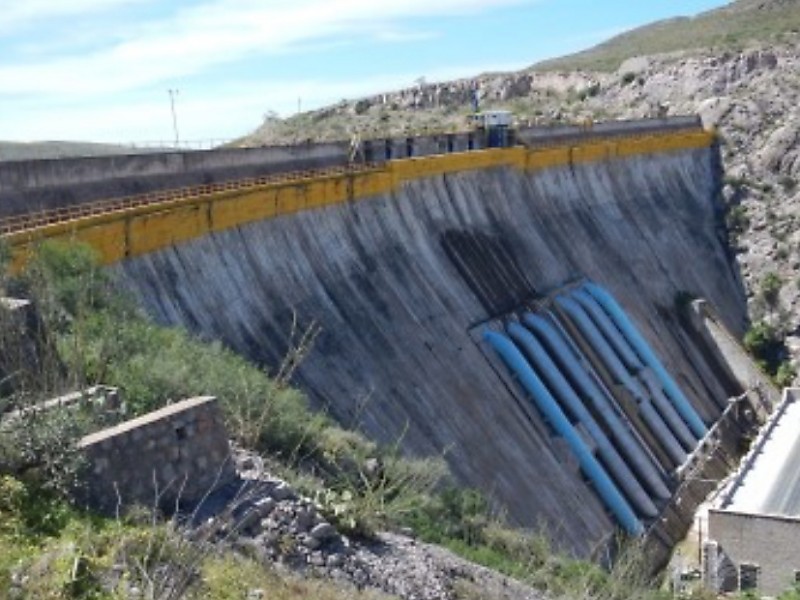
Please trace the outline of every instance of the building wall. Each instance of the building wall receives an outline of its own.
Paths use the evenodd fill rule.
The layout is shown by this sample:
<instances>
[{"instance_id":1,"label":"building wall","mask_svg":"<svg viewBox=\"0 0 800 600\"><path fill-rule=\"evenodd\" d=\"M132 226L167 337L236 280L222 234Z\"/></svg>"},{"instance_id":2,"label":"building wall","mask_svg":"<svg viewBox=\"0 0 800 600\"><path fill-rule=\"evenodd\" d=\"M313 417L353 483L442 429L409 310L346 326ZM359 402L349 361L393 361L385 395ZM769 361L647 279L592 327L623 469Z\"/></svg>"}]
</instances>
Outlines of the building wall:
<instances>
[{"instance_id":1,"label":"building wall","mask_svg":"<svg viewBox=\"0 0 800 600\"><path fill-rule=\"evenodd\" d=\"M743 564L750 564L759 566L757 588L764 595L776 595L790 588L795 583L795 573L800 571L800 518L738 513L730 511L711 510L709 514L709 537L718 543L722 555L730 561L738 574Z\"/></svg>"},{"instance_id":2,"label":"building wall","mask_svg":"<svg viewBox=\"0 0 800 600\"><path fill-rule=\"evenodd\" d=\"M173 404L159 410L85 437L78 444L86 460L84 497L88 505L106 514L115 514L118 509L137 505L171 511L177 506L190 506L210 491L230 482L236 475L230 456L228 439L216 399L209 397L198 397Z\"/></svg>"}]
</instances>

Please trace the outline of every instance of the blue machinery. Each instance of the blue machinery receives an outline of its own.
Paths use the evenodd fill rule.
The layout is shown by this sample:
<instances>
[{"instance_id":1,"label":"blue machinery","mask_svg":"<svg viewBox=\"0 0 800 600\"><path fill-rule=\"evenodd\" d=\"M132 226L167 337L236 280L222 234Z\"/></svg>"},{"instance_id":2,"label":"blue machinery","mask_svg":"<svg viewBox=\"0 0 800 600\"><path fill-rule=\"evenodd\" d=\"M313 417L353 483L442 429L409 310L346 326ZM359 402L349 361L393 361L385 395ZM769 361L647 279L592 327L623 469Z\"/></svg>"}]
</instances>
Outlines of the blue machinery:
<instances>
[{"instance_id":1,"label":"blue machinery","mask_svg":"<svg viewBox=\"0 0 800 600\"><path fill-rule=\"evenodd\" d=\"M498 354L557 435L566 441L577 458L583 473L596 489L602 501L623 529L632 536L644 532L644 523L653 520L670 495L671 471L680 466L707 431L705 424L615 299L604 289L594 283L586 283L579 288L556 297L550 310L542 314L523 313L520 322L508 321L504 334L486 329L482 336ZM622 390L633 402L635 414L623 410L609 389L609 385ZM594 364L581 349L581 342L595 356ZM591 440L584 440L577 427L585 432Z\"/></svg>"}]
</instances>

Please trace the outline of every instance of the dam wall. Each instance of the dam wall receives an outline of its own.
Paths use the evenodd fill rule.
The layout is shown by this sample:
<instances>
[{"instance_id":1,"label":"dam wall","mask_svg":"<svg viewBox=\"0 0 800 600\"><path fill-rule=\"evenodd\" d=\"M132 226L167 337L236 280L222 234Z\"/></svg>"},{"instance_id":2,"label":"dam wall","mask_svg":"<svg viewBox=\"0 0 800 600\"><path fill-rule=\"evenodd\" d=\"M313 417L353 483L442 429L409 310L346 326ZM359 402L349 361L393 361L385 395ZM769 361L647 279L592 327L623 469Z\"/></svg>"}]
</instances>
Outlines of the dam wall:
<instances>
[{"instance_id":1,"label":"dam wall","mask_svg":"<svg viewBox=\"0 0 800 600\"><path fill-rule=\"evenodd\" d=\"M220 230L261 219L285 215L338 203L361 200L394 190L407 181L449 173L509 165L529 172L560 165L575 165L587 162L709 146L714 136L704 131L683 130L654 135L604 139L590 137L584 141L531 147L517 146L506 148L474 149L374 163L358 164L184 188L137 196L117 198L13 216L0 219L0 232L13 248L15 269L20 267L35 244L45 239L60 238L85 242L95 247L104 265Z\"/></svg>"},{"instance_id":2,"label":"dam wall","mask_svg":"<svg viewBox=\"0 0 800 600\"><path fill-rule=\"evenodd\" d=\"M118 239L120 247L100 249L119 281L156 320L220 341L260 364L275 368L288 350L293 321L322 328L313 349L296 374L296 384L306 391L313 405L385 444L402 441L403 451L416 456L444 456L459 481L481 489L519 525L546 528L561 545L584 557L616 531L614 518L584 477L571 451L532 404L481 336L485 329L510 314L527 309L570 282L589 278L607 288L622 305L707 426L718 419L735 384L719 372L682 326L676 310L677 300L687 293L707 298L733 332L742 333L746 319L745 294L725 248L718 194L721 177L716 149L707 138L675 136L658 142L597 142L531 151L516 148L392 162L364 173L331 180L315 193L294 194L292 202L262 190L190 199L143 214L125 213L91 227L118 227L115 237L106 229L97 239ZM212 215L226 203L229 217L223 226ZM170 232L184 222L196 223L177 239ZM129 246L149 237L153 242L139 251ZM187 210L196 210L197 220L186 220ZM91 229L72 228L78 238Z\"/></svg>"},{"instance_id":3,"label":"dam wall","mask_svg":"<svg viewBox=\"0 0 800 600\"><path fill-rule=\"evenodd\" d=\"M205 150L37 160L0 161L0 218L79 205L85 203L187 187L222 183L289 172L344 166L353 158L378 163L388 160L482 149L486 143L484 137L474 131L468 132L364 140L356 157L351 156L350 140L334 142ZM514 133L521 142L531 145L543 145L603 136L641 135L697 127L697 117L677 116L664 119L642 119L594 124L590 126L518 127Z\"/></svg>"},{"instance_id":4,"label":"dam wall","mask_svg":"<svg viewBox=\"0 0 800 600\"><path fill-rule=\"evenodd\" d=\"M290 171L324 168L346 163L348 142L337 143L158 153L38 160L0 162L0 217L4 217L76 205L88 202L178 188L230 181Z\"/></svg>"}]
</instances>

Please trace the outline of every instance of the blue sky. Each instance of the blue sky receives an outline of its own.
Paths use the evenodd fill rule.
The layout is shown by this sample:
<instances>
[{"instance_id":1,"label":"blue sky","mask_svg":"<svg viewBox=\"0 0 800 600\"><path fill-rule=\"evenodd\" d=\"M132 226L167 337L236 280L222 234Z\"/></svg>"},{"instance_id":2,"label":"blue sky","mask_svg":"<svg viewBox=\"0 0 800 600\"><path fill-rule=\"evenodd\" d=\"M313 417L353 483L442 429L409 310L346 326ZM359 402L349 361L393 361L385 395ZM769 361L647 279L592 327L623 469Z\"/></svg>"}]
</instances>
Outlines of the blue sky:
<instances>
[{"instance_id":1,"label":"blue sky","mask_svg":"<svg viewBox=\"0 0 800 600\"><path fill-rule=\"evenodd\" d=\"M139 143L173 139L169 89L177 90L176 107L180 137L187 140L229 139L252 131L270 110L285 116L296 112L299 98L303 109L315 108L338 100L409 86L420 77L433 81L469 76L483 71L520 69L537 61L588 47L624 30L664 17L694 14L727 3L718 0L380 0L19 0L4 7L0 25L0 140L83 140Z\"/></svg>"}]
</instances>

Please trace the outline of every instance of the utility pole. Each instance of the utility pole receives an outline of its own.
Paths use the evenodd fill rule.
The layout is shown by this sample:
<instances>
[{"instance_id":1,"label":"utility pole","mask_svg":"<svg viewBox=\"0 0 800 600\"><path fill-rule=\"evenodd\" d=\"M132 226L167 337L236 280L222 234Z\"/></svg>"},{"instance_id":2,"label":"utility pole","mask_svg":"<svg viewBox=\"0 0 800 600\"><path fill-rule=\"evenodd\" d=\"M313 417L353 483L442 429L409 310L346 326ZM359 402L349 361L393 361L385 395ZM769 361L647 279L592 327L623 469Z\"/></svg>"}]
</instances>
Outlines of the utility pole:
<instances>
[{"instance_id":1,"label":"utility pole","mask_svg":"<svg viewBox=\"0 0 800 600\"><path fill-rule=\"evenodd\" d=\"M172 116L175 142L176 149L179 145L179 133L177 121L177 116L175 106L175 98L179 93L179 89L167 89L170 97L171 111Z\"/></svg>"}]
</instances>

